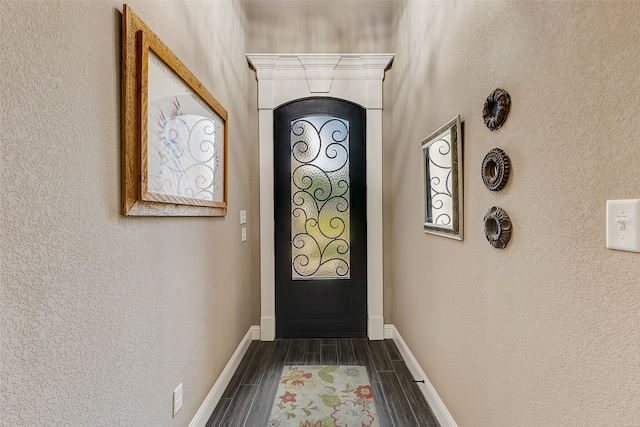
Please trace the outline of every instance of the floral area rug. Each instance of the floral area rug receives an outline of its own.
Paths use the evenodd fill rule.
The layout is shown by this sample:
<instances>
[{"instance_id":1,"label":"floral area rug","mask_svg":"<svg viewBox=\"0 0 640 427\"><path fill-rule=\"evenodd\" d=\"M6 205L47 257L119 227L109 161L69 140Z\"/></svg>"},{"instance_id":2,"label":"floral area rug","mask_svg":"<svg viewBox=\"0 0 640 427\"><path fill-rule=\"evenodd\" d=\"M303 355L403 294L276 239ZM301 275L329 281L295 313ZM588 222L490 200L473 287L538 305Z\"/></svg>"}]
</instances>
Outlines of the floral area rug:
<instances>
[{"instance_id":1,"label":"floral area rug","mask_svg":"<svg viewBox=\"0 0 640 427\"><path fill-rule=\"evenodd\" d=\"M380 427L374 404L372 390L365 366L284 366L267 427Z\"/></svg>"}]
</instances>

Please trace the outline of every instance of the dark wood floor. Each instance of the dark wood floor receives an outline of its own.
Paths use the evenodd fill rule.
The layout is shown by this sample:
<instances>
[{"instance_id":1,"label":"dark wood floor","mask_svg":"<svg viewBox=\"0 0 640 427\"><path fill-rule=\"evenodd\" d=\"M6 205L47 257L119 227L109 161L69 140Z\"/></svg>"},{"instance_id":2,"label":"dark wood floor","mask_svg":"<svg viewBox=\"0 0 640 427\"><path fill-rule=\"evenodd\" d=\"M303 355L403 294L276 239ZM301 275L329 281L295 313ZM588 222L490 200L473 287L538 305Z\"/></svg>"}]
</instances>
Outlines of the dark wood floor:
<instances>
[{"instance_id":1,"label":"dark wood floor","mask_svg":"<svg viewBox=\"0 0 640 427\"><path fill-rule=\"evenodd\" d=\"M392 340L370 341L365 338L357 339L295 339L270 342L253 341L208 422L206 427L266 427L282 370L285 365L359 365L366 366L373 390L376 409L379 417L380 427L440 427Z\"/></svg>"}]
</instances>

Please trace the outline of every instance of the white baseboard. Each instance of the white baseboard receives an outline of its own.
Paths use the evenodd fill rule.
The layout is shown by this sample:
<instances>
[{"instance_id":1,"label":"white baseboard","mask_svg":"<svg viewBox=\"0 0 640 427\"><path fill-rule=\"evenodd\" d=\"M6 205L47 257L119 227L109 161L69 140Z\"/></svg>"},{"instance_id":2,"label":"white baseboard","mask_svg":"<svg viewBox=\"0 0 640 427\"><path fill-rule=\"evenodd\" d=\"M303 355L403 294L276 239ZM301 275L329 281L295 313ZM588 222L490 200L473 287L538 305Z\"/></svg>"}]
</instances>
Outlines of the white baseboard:
<instances>
[{"instance_id":1,"label":"white baseboard","mask_svg":"<svg viewBox=\"0 0 640 427\"><path fill-rule=\"evenodd\" d=\"M190 423L188 427L204 427L212 414L220 399L248 348L252 341L260 339L260 326L252 326L245 335L205 399L203 403Z\"/></svg>"},{"instance_id":2,"label":"white baseboard","mask_svg":"<svg viewBox=\"0 0 640 427\"><path fill-rule=\"evenodd\" d=\"M417 383L420 389L424 395L435 417L442 427L457 427L457 424L440 398L424 372L411 352L407 345L394 325L386 324L384 327L384 334L386 339L393 339L414 379L423 379L424 383Z\"/></svg>"},{"instance_id":3,"label":"white baseboard","mask_svg":"<svg viewBox=\"0 0 640 427\"><path fill-rule=\"evenodd\" d=\"M385 324L384 327L384 339L393 339L396 329L394 325L390 324Z\"/></svg>"},{"instance_id":4,"label":"white baseboard","mask_svg":"<svg viewBox=\"0 0 640 427\"><path fill-rule=\"evenodd\" d=\"M256 340L260 340L261 338L261 330L260 326L252 326L249 330L251 333L251 339L255 341Z\"/></svg>"}]
</instances>

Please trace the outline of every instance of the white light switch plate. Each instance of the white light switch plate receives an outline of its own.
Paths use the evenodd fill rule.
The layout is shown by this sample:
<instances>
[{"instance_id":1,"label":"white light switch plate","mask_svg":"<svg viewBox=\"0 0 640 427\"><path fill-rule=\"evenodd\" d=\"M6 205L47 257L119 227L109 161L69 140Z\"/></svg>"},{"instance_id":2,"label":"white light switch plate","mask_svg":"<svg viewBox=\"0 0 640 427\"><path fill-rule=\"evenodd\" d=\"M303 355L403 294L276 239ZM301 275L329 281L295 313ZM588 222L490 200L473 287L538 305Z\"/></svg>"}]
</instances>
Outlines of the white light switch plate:
<instances>
[{"instance_id":1,"label":"white light switch plate","mask_svg":"<svg viewBox=\"0 0 640 427\"><path fill-rule=\"evenodd\" d=\"M607 248L618 250L634 252L640 252L640 199L628 199L624 200L611 200L607 201L606 221L606 244Z\"/></svg>"},{"instance_id":2,"label":"white light switch plate","mask_svg":"<svg viewBox=\"0 0 640 427\"><path fill-rule=\"evenodd\" d=\"M247 221L246 216L246 210L240 210L240 224L246 224Z\"/></svg>"},{"instance_id":3,"label":"white light switch plate","mask_svg":"<svg viewBox=\"0 0 640 427\"><path fill-rule=\"evenodd\" d=\"M181 408L183 402L182 387L182 383L180 383L178 387L174 390L173 397L173 415L174 417Z\"/></svg>"},{"instance_id":4,"label":"white light switch plate","mask_svg":"<svg viewBox=\"0 0 640 427\"><path fill-rule=\"evenodd\" d=\"M241 241L244 242L247 240L247 229L243 227L241 230Z\"/></svg>"}]
</instances>

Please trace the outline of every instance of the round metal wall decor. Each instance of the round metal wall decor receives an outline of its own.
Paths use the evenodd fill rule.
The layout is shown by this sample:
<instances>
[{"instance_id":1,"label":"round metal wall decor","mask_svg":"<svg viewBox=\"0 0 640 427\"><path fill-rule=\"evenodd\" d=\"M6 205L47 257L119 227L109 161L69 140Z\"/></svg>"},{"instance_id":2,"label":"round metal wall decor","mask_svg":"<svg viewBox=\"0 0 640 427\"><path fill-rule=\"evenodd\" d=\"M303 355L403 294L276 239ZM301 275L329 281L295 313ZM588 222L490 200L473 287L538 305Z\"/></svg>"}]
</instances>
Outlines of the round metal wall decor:
<instances>
[{"instance_id":1,"label":"round metal wall decor","mask_svg":"<svg viewBox=\"0 0 640 427\"><path fill-rule=\"evenodd\" d=\"M493 247L500 249L505 248L510 239L512 230L512 225L509 217L505 211L501 208L494 205L484 216L484 230L486 238Z\"/></svg>"},{"instance_id":2,"label":"round metal wall decor","mask_svg":"<svg viewBox=\"0 0 640 427\"><path fill-rule=\"evenodd\" d=\"M505 123L510 107L510 102L511 102L509 94L503 89L497 88L488 96L485 102L483 112L483 117L485 125L492 131L499 129Z\"/></svg>"},{"instance_id":3,"label":"round metal wall decor","mask_svg":"<svg viewBox=\"0 0 640 427\"><path fill-rule=\"evenodd\" d=\"M483 161L482 166L482 178L485 185L490 191L499 191L506 185L509 177L510 169L510 162L509 158L501 148L494 148L488 152Z\"/></svg>"}]
</instances>

